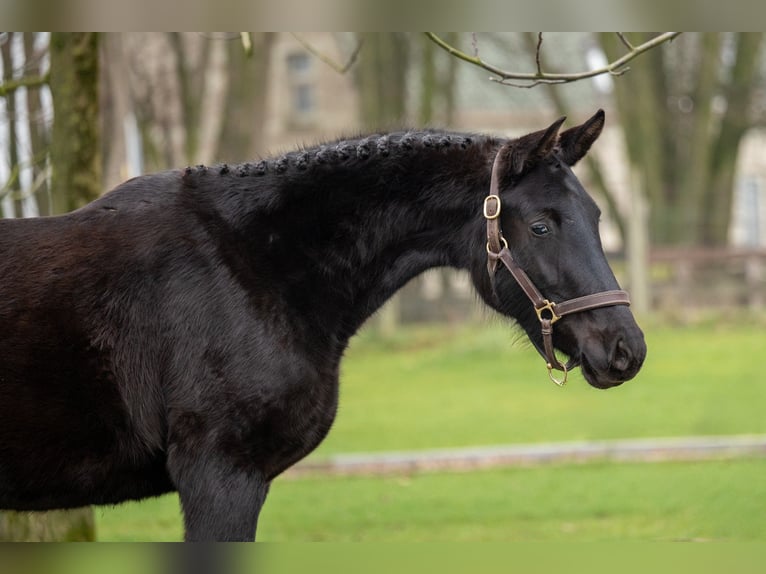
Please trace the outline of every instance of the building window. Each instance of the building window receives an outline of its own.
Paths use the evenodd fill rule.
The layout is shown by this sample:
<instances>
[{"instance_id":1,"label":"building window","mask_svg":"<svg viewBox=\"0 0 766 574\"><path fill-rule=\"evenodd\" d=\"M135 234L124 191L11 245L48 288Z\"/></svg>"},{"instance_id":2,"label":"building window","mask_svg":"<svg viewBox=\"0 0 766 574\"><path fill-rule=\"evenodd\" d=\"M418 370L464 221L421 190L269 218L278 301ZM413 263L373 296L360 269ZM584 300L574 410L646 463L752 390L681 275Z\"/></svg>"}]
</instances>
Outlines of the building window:
<instances>
[{"instance_id":1,"label":"building window","mask_svg":"<svg viewBox=\"0 0 766 574\"><path fill-rule=\"evenodd\" d=\"M292 103L293 111L297 114L310 114L314 108L313 86L305 84L301 84L294 87L293 92L293 105Z\"/></svg>"},{"instance_id":2,"label":"building window","mask_svg":"<svg viewBox=\"0 0 766 574\"><path fill-rule=\"evenodd\" d=\"M311 63L308 54L300 52L302 53L290 53L287 58L289 74L302 74L310 71Z\"/></svg>"},{"instance_id":3,"label":"building window","mask_svg":"<svg viewBox=\"0 0 766 574\"><path fill-rule=\"evenodd\" d=\"M289 97L289 122L291 126L298 128L306 127L314 122L317 107L316 88L314 78L314 68L312 58L306 52L296 52L288 55L286 60Z\"/></svg>"},{"instance_id":4,"label":"building window","mask_svg":"<svg viewBox=\"0 0 766 574\"><path fill-rule=\"evenodd\" d=\"M741 178L736 189L735 206L732 225L735 243L746 247L758 247L766 244L766 238L762 233L762 214L764 210L763 201L764 192L759 179L752 176L746 176Z\"/></svg>"}]
</instances>

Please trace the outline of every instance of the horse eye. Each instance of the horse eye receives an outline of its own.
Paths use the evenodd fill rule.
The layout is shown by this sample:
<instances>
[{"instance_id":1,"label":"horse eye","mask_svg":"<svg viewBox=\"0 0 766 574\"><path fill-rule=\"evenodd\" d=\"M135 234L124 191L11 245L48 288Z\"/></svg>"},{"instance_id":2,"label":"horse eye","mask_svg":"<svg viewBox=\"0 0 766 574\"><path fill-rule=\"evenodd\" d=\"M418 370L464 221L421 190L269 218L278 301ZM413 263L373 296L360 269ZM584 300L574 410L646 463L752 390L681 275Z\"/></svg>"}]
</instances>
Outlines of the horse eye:
<instances>
[{"instance_id":1,"label":"horse eye","mask_svg":"<svg viewBox=\"0 0 766 574\"><path fill-rule=\"evenodd\" d=\"M543 236L549 232L548 226L542 223L537 223L530 226L531 231L538 236Z\"/></svg>"}]
</instances>

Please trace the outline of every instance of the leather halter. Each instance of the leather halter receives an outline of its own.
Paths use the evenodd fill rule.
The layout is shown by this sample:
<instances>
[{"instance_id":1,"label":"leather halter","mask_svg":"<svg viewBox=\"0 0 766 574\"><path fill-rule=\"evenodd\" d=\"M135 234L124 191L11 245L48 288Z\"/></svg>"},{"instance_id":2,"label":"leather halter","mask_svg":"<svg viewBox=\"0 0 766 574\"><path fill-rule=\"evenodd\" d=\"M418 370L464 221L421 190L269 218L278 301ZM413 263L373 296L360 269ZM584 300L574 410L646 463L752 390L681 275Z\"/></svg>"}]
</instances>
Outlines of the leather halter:
<instances>
[{"instance_id":1,"label":"leather halter","mask_svg":"<svg viewBox=\"0 0 766 574\"><path fill-rule=\"evenodd\" d=\"M549 376L557 385L564 385L569 371L578 365L575 360L570 360L565 366L556 357L552 340L553 324L566 315L602 307L618 305L630 305L628 293L622 290L611 290L583 296L562 302L552 302L544 297L521 267L513 259L506 240L502 234L500 221L501 203L499 191L500 152L495 157L492 170L490 193L484 200L483 214L487 222L487 238L488 270L490 278L494 279L498 261L502 262L512 275L532 303L541 325L543 340L543 349L537 349L546 361ZM556 379L552 373L553 368L564 372L563 380Z\"/></svg>"}]
</instances>

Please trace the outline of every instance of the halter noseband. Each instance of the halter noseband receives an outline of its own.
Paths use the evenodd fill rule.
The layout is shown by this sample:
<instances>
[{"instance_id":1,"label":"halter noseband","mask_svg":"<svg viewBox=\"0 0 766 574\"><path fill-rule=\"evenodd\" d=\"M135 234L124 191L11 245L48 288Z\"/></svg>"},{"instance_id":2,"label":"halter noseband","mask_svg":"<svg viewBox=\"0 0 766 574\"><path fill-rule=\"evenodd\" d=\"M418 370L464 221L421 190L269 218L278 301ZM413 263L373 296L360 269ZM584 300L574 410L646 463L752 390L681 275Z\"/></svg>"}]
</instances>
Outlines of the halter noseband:
<instances>
[{"instance_id":1,"label":"halter noseband","mask_svg":"<svg viewBox=\"0 0 766 574\"><path fill-rule=\"evenodd\" d=\"M484 200L483 214L487 222L487 237L488 271L490 278L494 279L498 260L504 264L532 303L541 325L543 340L543 350L537 349L545 360L549 376L553 382L560 386L566 383L568 371L576 366L576 361L571 360L565 365L558 360L555 354L552 340L553 324L566 315L602 307L618 305L630 305L628 293L622 290L610 290L580 297L557 303L550 301L544 297L521 267L513 259L506 240L503 236L500 223L501 201L499 195L499 176L500 152L495 157L492 170L490 193ZM555 378L552 373L553 368L564 372L564 377L560 380Z\"/></svg>"}]
</instances>

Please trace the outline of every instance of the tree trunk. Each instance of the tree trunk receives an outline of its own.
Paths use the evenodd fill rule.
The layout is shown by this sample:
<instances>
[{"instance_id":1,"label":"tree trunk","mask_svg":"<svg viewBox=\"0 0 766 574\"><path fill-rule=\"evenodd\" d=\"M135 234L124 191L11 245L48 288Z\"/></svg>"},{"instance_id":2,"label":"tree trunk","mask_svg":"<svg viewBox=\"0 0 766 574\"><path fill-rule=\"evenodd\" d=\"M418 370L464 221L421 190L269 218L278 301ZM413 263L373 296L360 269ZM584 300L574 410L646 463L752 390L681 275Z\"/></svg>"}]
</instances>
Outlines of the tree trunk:
<instances>
[{"instance_id":1,"label":"tree trunk","mask_svg":"<svg viewBox=\"0 0 766 574\"><path fill-rule=\"evenodd\" d=\"M711 177L703 199L704 212L702 235L701 239L703 243L714 245L725 244L728 238L728 231L732 215L732 199L735 185L736 165L740 142L750 126L749 109L753 92L758 84L756 78L758 72L763 33L738 33L737 39L736 61L731 73L731 80L726 87L724 95L727 103L726 111L722 120L719 134L711 153Z\"/></svg>"},{"instance_id":2,"label":"tree trunk","mask_svg":"<svg viewBox=\"0 0 766 574\"><path fill-rule=\"evenodd\" d=\"M99 100L98 96L99 76L98 35L94 33L53 33L51 37L51 78L50 85L54 107L54 120L51 150L52 164L52 193L55 213L64 213L76 209L97 198L102 193L101 162L99 128Z\"/></svg>"},{"instance_id":3,"label":"tree trunk","mask_svg":"<svg viewBox=\"0 0 766 574\"><path fill-rule=\"evenodd\" d=\"M133 102L142 138L144 156L143 160L148 172L187 165L196 152L199 104L204 70L200 61L207 40L195 33L148 33L130 32L121 34L124 50L124 55L130 70L130 85L134 98Z\"/></svg>"},{"instance_id":4,"label":"tree trunk","mask_svg":"<svg viewBox=\"0 0 766 574\"><path fill-rule=\"evenodd\" d=\"M409 61L409 39L404 33L362 33L364 49L356 69L361 103L361 122L368 129L381 129L399 124L406 120L406 80Z\"/></svg>"},{"instance_id":5,"label":"tree trunk","mask_svg":"<svg viewBox=\"0 0 766 574\"><path fill-rule=\"evenodd\" d=\"M103 119L104 133L110 134L109 141L105 141L103 146L104 188L110 189L128 178L139 174L134 172L135 166L130 166L127 138L127 132L131 124L135 126L135 115L131 92L131 84L122 33L104 33L101 38L101 48L104 54L104 60L109 63L102 77L102 85L104 89L102 100L104 104L101 114Z\"/></svg>"},{"instance_id":6,"label":"tree trunk","mask_svg":"<svg viewBox=\"0 0 766 574\"><path fill-rule=\"evenodd\" d=\"M419 111L420 126L424 127L428 126L433 122L435 93L437 93L436 64L435 58L436 47L430 39L423 35L421 38L421 89Z\"/></svg>"},{"instance_id":7,"label":"tree trunk","mask_svg":"<svg viewBox=\"0 0 766 574\"><path fill-rule=\"evenodd\" d=\"M444 119L445 125L450 126L454 125L455 116L457 76L457 71L459 60L453 57L448 57L447 65L447 69L441 84L441 90L444 95L445 104L444 115ZM453 45L457 42L457 32L448 32L445 37L446 41Z\"/></svg>"},{"instance_id":8,"label":"tree trunk","mask_svg":"<svg viewBox=\"0 0 766 574\"><path fill-rule=\"evenodd\" d=\"M51 89L54 105L54 120L51 150L53 167L52 182L54 207L58 214L77 208L99 196L101 189L98 84L98 35L93 33L53 33L51 37ZM22 513L8 512L0 513L0 540L61 541L83 541L94 540L95 534L93 511L89 508L43 513Z\"/></svg>"},{"instance_id":9,"label":"tree trunk","mask_svg":"<svg viewBox=\"0 0 766 574\"><path fill-rule=\"evenodd\" d=\"M627 227L626 246L628 281L631 297L631 305L634 313L638 315L646 315L651 309L651 285L649 267L649 252L650 246L648 234L648 211L644 195L641 190L641 175L636 168L632 167L630 171L630 207L631 215Z\"/></svg>"},{"instance_id":10,"label":"tree trunk","mask_svg":"<svg viewBox=\"0 0 766 574\"><path fill-rule=\"evenodd\" d=\"M50 133L44 118L45 114L40 93L43 87L27 89L27 105L30 136L33 182L40 182L34 192L40 215L49 215L51 211L49 200L46 175L47 169L47 156L50 143ZM27 31L24 35L24 46L26 63L25 68L28 75L42 77L45 72L42 63L42 54L35 52L35 34Z\"/></svg>"},{"instance_id":11,"label":"tree trunk","mask_svg":"<svg viewBox=\"0 0 766 574\"><path fill-rule=\"evenodd\" d=\"M237 72L230 75L230 85L224 118L223 130L219 148L220 161L236 162L264 156L264 127L266 116L267 81L275 33L253 33L251 36L253 49L251 55L247 56L240 42L228 42L228 56L231 68ZM212 161L213 158L201 158L205 161Z\"/></svg>"},{"instance_id":12,"label":"tree trunk","mask_svg":"<svg viewBox=\"0 0 766 574\"><path fill-rule=\"evenodd\" d=\"M209 56L204 75L204 81L200 106L198 143L192 163L211 163L215 160L220 142L225 113L229 80L228 63L227 41L223 39L212 39L209 44Z\"/></svg>"},{"instance_id":13,"label":"tree trunk","mask_svg":"<svg viewBox=\"0 0 766 574\"><path fill-rule=\"evenodd\" d=\"M659 66L661 74L664 63L655 61L650 66L642 58L631 62L631 70L614 81L615 100L623 131L629 161L634 168L640 170L643 192L652 209L650 220L654 237L658 234L657 228L664 229L665 216L673 207L663 203L665 183L663 179L664 167L662 134L669 127L656 121L648 121L647 118L660 118L664 116L663 110L658 107L658 98L653 92L653 86L657 84L653 66ZM611 62L622 54L625 48L614 33L604 33L599 36L602 48ZM652 52L643 56L651 56Z\"/></svg>"},{"instance_id":14,"label":"tree trunk","mask_svg":"<svg viewBox=\"0 0 766 574\"><path fill-rule=\"evenodd\" d=\"M6 95L7 133L7 147L9 155L8 159L11 170L19 168L18 145L16 123L17 119L16 102L16 92L12 91ZM15 68L12 52L12 41L14 33L9 33L9 36L0 49L2 55L3 71L3 84L13 79L13 72ZM9 189L11 200L12 217L22 217L22 209L20 195L20 181L17 174L14 180L12 176Z\"/></svg>"},{"instance_id":15,"label":"tree trunk","mask_svg":"<svg viewBox=\"0 0 766 574\"><path fill-rule=\"evenodd\" d=\"M721 49L721 35L716 33L704 33L701 37L700 59L696 85L691 95L691 125L685 135L686 145L681 148L686 152L683 162L691 168L680 170L678 176L679 200L679 210L684 218L681 225L676 226L691 229L691 233L686 234L686 242L693 243L695 238L694 230L698 229L702 223L703 210L699 209L706 186L711 174L711 140L713 136L713 99L711 95L714 91L718 81L719 65L718 61Z\"/></svg>"},{"instance_id":16,"label":"tree trunk","mask_svg":"<svg viewBox=\"0 0 766 574\"><path fill-rule=\"evenodd\" d=\"M265 142L264 127L266 123L267 109L267 81L269 77L273 50L272 49L276 35L275 33L259 33L253 35L253 61L254 73L257 79L255 84L256 90L252 100L252 118L249 129L251 133L248 157L258 157L264 155L264 146Z\"/></svg>"}]
</instances>

